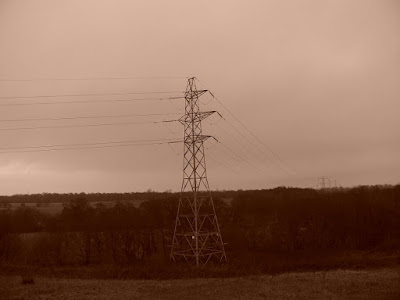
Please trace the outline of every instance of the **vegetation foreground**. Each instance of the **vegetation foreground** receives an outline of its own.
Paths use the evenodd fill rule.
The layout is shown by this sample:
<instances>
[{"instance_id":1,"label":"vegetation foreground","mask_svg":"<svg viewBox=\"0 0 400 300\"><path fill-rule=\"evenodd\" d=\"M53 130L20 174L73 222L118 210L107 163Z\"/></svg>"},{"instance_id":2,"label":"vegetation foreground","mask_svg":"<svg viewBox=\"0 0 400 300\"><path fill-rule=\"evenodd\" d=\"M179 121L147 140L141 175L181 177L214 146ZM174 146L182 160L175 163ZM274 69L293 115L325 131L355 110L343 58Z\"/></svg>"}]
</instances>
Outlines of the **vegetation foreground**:
<instances>
[{"instance_id":1,"label":"vegetation foreground","mask_svg":"<svg viewBox=\"0 0 400 300\"><path fill-rule=\"evenodd\" d=\"M354 298L399 299L400 239L400 185L392 186L364 186L348 189L330 189L320 190L289 188L282 187L270 190L244 191L221 191L213 193L214 200L228 259L223 265L211 261L204 267L197 269L186 264L173 264L168 260L179 194L168 193L116 194L53 194L0 196L0 299L82 299L187 298L258 299L266 298L279 299L293 297L310 299L331 298ZM28 283L34 280L34 284L21 284L22 274ZM54 203L59 203L55 211Z\"/></svg>"},{"instance_id":2,"label":"vegetation foreground","mask_svg":"<svg viewBox=\"0 0 400 300\"><path fill-rule=\"evenodd\" d=\"M0 299L7 299L211 299L286 299L290 298L305 299L400 299L400 268L388 268L373 270L345 270L293 273L274 275L253 276L232 278L214 278L167 280L108 280L51 278L41 277L35 279L35 284L22 285L20 276L0 276Z\"/></svg>"}]
</instances>

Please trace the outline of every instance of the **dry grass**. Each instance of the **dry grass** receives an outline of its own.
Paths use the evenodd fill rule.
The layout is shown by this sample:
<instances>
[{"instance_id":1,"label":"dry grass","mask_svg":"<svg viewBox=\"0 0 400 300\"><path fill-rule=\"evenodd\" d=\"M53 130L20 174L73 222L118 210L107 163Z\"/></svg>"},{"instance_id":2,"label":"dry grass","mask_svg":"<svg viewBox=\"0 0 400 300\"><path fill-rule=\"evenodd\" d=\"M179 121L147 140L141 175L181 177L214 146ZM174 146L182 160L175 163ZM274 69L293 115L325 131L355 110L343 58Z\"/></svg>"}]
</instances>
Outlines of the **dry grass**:
<instances>
[{"instance_id":1,"label":"dry grass","mask_svg":"<svg viewBox=\"0 0 400 300\"><path fill-rule=\"evenodd\" d=\"M323 272L289 273L274 276L268 275L237 278L172 280L159 281L151 280L111 280L53 279L41 277L35 279L35 285L21 285L21 277L15 276L0 276L0 299L220 299L286 299L290 298L303 299L400 299L400 268L390 268L388 269L355 271L351 270L340 270Z\"/></svg>"}]
</instances>

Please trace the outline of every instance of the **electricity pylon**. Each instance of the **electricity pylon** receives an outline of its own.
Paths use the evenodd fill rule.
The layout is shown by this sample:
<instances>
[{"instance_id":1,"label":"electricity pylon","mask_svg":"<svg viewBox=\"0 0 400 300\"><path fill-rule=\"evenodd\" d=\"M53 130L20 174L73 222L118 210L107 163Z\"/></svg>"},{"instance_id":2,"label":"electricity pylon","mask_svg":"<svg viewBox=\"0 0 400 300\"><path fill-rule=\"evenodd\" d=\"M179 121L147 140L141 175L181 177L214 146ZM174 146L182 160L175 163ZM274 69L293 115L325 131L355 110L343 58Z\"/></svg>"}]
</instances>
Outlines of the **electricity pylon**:
<instances>
[{"instance_id":1,"label":"electricity pylon","mask_svg":"<svg viewBox=\"0 0 400 300\"><path fill-rule=\"evenodd\" d=\"M331 179L327 177L322 177L318 178L317 188L318 187L322 188L320 189L331 188Z\"/></svg>"},{"instance_id":2,"label":"electricity pylon","mask_svg":"<svg viewBox=\"0 0 400 300\"><path fill-rule=\"evenodd\" d=\"M318 177L317 188L325 189L328 188L338 188L338 185L336 179L332 179L327 177L320 177L319 179Z\"/></svg>"},{"instance_id":3,"label":"electricity pylon","mask_svg":"<svg viewBox=\"0 0 400 300\"><path fill-rule=\"evenodd\" d=\"M195 263L197 267L201 264L205 264L212 259L221 262L226 260L226 255L212 197L210 191L206 173L206 166L204 146L203 142L211 137L202 134L202 126L201 121L216 111L200 112L199 107L199 97L208 91L206 90L197 90L194 77L188 79L185 95L185 115L179 119L180 123L184 126L184 146L183 169L183 179L177 213L170 257L172 261L177 261L181 260Z\"/></svg>"}]
</instances>

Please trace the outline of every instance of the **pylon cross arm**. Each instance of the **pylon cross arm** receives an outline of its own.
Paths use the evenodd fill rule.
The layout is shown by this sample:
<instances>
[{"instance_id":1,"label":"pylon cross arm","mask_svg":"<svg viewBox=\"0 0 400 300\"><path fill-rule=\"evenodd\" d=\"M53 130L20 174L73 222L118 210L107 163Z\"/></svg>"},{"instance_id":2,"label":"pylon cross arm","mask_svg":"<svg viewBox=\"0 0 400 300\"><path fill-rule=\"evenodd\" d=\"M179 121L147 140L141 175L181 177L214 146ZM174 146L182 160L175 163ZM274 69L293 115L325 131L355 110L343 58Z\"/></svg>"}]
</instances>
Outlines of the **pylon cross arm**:
<instances>
[{"instance_id":1,"label":"pylon cross arm","mask_svg":"<svg viewBox=\"0 0 400 300\"><path fill-rule=\"evenodd\" d=\"M189 114L186 114L181 117L178 121L183 125L191 124L193 122L199 122L203 120L213 114L217 112L215 111L204 111L206 112L201 112L193 113L193 115Z\"/></svg>"},{"instance_id":2,"label":"pylon cross arm","mask_svg":"<svg viewBox=\"0 0 400 300\"><path fill-rule=\"evenodd\" d=\"M185 93L185 99L189 101L189 100L193 100L193 98L197 98L201 96L207 92L209 91L207 90L201 90L187 89L187 91Z\"/></svg>"},{"instance_id":3,"label":"pylon cross arm","mask_svg":"<svg viewBox=\"0 0 400 300\"><path fill-rule=\"evenodd\" d=\"M193 144L201 143L208 139L213 137L209 135L198 135L196 136L189 136L184 139L185 144L186 143ZM200 146L201 148L201 145Z\"/></svg>"}]
</instances>

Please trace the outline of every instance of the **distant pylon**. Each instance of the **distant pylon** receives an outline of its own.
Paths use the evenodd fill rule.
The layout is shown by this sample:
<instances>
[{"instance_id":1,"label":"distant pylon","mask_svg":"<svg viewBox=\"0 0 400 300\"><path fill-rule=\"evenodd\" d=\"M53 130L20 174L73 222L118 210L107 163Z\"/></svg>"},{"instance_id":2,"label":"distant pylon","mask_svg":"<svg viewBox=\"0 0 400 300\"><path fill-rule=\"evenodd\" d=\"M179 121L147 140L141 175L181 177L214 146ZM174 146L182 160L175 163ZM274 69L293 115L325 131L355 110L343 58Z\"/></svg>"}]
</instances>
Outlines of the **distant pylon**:
<instances>
[{"instance_id":1,"label":"distant pylon","mask_svg":"<svg viewBox=\"0 0 400 300\"><path fill-rule=\"evenodd\" d=\"M188 79L185 95L185 115L181 117L179 121L184 127L184 139L183 178L173 237L170 257L172 261L177 261L181 260L195 263L197 267L200 264L205 264L212 259L221 262L226 260L226 255L216 214L214 204L209 187L206 171L205 153L203 144L210 136L202 135L202 126L201 121L215 112L200 112L199 107L199 97L208 91L206 90L197 90L194 77Z\"/></svg>"},{"instance_id":2,"label":"distant pylon","mask_svg":"<svg viewBox=\"0 0 400 300\"><path fill-rule=\"evenodd\" d=\"M331 179L327 177L320 177L319 179L318 177L317 188L325 189L328 188L331 188ZM335 183L336 185L336 180Z\"/></svg>"}]
</instances>

